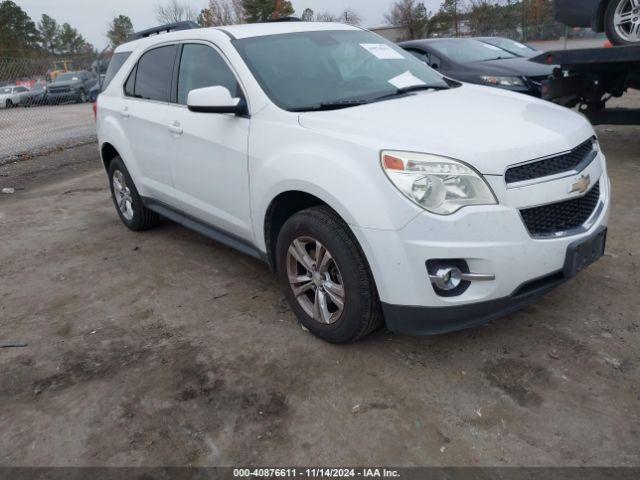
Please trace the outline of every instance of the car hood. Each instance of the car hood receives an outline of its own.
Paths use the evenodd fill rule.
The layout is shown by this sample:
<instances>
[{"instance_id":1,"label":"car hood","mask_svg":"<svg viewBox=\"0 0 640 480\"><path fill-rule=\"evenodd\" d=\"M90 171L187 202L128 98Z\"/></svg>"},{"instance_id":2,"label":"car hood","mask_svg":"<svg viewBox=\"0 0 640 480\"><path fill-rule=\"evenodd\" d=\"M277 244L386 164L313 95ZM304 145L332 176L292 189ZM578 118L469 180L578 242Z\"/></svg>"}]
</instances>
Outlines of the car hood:
<instances>
[{"instance_id":1,"label":"car hood","mask_svg":"<svg viewBox=\"0 0 640 480\"><path fill-rule=\"evenodd\" d=\"M496 60L492 60L477 62L473 62L465 65L475 69L489 73L499 75L501 74L532 77L545 76L551 75L555 66L540 64L532 62L525 58L517 57L519 58L512 58Z\"/></svg>"},{"instance_id":2,"label":"car hood","mask_svg":"<svg viewBox=\"0 0 640 480\"><path fill-rule=\"evenodd\" d=\"M299 125L325 135L358 144L377 152L384 150L402 150L435 154L464 161L485 174L503 175L507 166L573 149L594 134L591 125L582 115L560 106L528 96L490 87L464 84L460 87L441 91L429 91L400 98L340 110L302 113L299 117Z\"/></svg>"},{"instance_id":3,"label":"car hood","mask_svg":"<svg viewBox=\"0 0 640 480\"><path fill-rule=\"evenodd\" d=\"M55 82L50 84L50 88L61 87L65 87L69 86L74 87L81 85L81 81L75 81L72 80L68 81L63 81Z\"/></svg>"}]
</instances>

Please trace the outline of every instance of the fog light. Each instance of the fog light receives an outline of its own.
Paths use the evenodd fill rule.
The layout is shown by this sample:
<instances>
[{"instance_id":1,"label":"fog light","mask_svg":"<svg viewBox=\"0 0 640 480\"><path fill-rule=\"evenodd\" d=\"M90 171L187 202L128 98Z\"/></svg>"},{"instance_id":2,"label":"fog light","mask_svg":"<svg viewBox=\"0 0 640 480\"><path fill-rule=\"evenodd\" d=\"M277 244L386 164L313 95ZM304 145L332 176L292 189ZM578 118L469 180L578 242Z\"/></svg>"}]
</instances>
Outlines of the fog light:
<instances>
[{"instance_id":1,"label":"fog light","mask_svg":"<svg viewBox=\"0 0 640 480\"><path fill-rule=\"evenodd\" d=\"M437 270L435 274L430 276L432 283L438 288L445 291L451 291L458 287L462 281L462 273L460 269L456 267L445 267Z\"/></svg>"},{"instance_id":2,"label":"fog light","mask_svg":"<svg viewBox=\"0 0 640 480\"><path fill-rule=\"evenodd\" d=\"M434 287L434 291L440 296L450 297L460 295L466 291L473 281L490 281L495 280L495 274L490 274L470 273L466 260L460 259L442 259L440 260L431 260L427 261L427 269L429 274L429 278Z\"/></svg>"}]
</instances>

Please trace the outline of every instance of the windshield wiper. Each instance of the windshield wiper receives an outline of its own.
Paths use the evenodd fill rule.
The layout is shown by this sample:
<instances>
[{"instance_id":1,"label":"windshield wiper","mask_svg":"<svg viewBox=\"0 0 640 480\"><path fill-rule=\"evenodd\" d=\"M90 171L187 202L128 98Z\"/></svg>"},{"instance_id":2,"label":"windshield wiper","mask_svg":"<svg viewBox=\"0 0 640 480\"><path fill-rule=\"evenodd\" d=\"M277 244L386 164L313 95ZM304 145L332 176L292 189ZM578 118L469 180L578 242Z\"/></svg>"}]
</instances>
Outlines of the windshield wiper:
<instances>
[{"instance_id":1,"label":"windshield wiper","mask_svg":"<svg viewBox=\"0 0 640 480\"><path fill-rule=\"evenodd\" d=\"M416 85L400 88L399 88L393 93L384 95L380 97L374 98L368 102L371 103L399 97L407 95L409 93L425 90L446 90L452 88L445 85L430 85L424 84L422 85Z\"/></svg>"},{"instance_id":2,"label":"windshield wiper","mask_svg":"<svg viewBox=\"0 0 640 480\"><path fill-rule=\"evenodd\" d=\"M395 92L371 99L351 99L319 103L321 104L302 107L296 107L288 110L292 112L299 112L322 111L335 110L364 105L398 97L406 95L412 92L424 90L444 90L452 88L446 85L432 85L422 84L399 88Z\"/></svg>"},{"instance_id":3,"label":"windshield wiper","mask_svg":"<svg viewBox=\"0 0 640 480\"><path fill-rule=\"evenodd\" d=\"M325 102L315 105L300 107L289 109L289 111L296 112L323 111L335 110L357 106L363 105L369 102L368 101L362 100L341 100L339 101L329 102Z\"/></svg>"}]
</instances>

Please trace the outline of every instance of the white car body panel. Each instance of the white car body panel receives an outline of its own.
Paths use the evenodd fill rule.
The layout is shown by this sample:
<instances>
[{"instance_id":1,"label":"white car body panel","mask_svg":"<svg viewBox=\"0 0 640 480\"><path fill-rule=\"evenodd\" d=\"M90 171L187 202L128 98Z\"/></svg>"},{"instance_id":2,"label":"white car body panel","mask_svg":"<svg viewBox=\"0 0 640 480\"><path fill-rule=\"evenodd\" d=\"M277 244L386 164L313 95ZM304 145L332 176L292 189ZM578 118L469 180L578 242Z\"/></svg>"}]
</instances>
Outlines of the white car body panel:
<instances>
[{"instance_id":1,"label":"white car body panel","mask_svg":"<svg viewBox=\"0 0 640 480\"><path fill-rule=\"evenodd\" d=\"M314 112L301 115L301 125L317 131L329 131L346 140L371 146L376 150L401 150L435 154L463 161L473 166L483 174L503 175L507 166L570 150L593 135L593 129L584 117L567 109L536 98L499 89L467 84L445 91L422 92L393 102L393 108L386 102L375 103L354 109L347 109L330 112ZM468 108L471 102L475 108Z\"/></svg>"}]
</instances>

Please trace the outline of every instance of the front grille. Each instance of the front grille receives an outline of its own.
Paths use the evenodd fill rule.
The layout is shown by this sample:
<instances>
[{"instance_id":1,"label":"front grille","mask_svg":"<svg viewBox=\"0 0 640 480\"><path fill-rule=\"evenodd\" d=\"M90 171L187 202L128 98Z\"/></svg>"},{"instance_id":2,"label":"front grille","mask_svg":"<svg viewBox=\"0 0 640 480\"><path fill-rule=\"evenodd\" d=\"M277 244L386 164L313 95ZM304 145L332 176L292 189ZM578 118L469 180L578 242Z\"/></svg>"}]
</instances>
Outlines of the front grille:
<instances>
[{"instance_id":1,"label":"front grille","mask_svg":"<svg viewBox=\"0 0 640 480\"><path fill-rule=\"evenodd\" d=\"M568 172L577 168L579 164L594 155L594 139L590 139L568 153L523 165L510 168L505 172L505 179L507 184L529 180L548 176L564 172Z\"/></svg>"},{"instance_id":2,"label":"front grille","mask_svg":"<svg viewBox=\"0 0 640 480\"><path fill-rule=\"evenodd\" d=\"M524 222L530 234L535 237L546 236L565 231L574 229L583 225L593 213L599 201L600 191L598 181L587 194L582 197L547 205L520 210Z\"/></svg>"},{"instance_id":3,"label":"front grille","mask_svg":"<svg viewBox=\"0 0 640 480\"><path fill-rule=\"evenodd\" d=\"M68 87L50 87L49 89L49 93L56 94L66 93L70 93L71 91L72 90Z\"/></svg>"}]
</instances>

